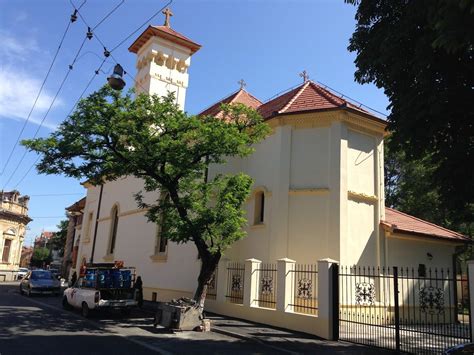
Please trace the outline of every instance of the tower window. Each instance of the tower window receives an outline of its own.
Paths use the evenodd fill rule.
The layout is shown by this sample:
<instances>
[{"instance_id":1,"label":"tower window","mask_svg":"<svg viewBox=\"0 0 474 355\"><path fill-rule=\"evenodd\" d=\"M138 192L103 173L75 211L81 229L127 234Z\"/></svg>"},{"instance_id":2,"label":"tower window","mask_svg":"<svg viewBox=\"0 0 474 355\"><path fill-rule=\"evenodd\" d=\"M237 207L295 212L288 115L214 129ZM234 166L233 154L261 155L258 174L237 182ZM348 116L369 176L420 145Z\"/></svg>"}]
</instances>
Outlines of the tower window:
<instances>
[{"instance_id":1,"label":"tower window","mask_svg":"<svg viewBox=\"0 0 474 355\"><path fill-rule=\"evenodd\" d=\"M118 221L119 217L118 214L118 207L114 206L111 213L111 230L109 248L109 254L113 254L114 252L116 241L118 225Z\"/></svg>"},{"instance_id":2,"label":"tower window","mask_svg":"<svg viewBox=\"0 0 474 355\"><path fill-rule=\"evenodd\" d=\"M260 224L264 223L265 202L265 195L263 191L260 191L255 194L255 207L254 224Z\"/></svg>"}]
</instances>

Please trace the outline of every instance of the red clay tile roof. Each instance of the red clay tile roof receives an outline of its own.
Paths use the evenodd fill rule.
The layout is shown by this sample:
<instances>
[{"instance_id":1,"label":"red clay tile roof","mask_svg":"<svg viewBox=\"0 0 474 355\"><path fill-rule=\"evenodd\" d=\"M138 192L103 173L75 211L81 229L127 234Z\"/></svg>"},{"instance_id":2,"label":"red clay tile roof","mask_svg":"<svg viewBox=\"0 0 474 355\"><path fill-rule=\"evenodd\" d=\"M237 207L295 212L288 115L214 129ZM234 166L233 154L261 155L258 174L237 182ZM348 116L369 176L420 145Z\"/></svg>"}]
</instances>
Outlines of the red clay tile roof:
<instances>
[{"instance_id":1,"label":"red clay tile roof","mask_svg":"<svg viewBox=\"0 0 474 355\"><path fill-rule=\"evenodd\" d=\"M267 119L280 114L291 113L348 107L366 114L370 114L367 111L334 94L321 86L311 81L307 81L300 86L269 101L260 106L258 110L264 119Z\"/></svg>"},{"instance_id":2,"label":"red clay tile roof","mask_svg":"<svg viewBox=\"0 0 474 355\"><path fill-rule=\"evenodd\" d=\"M221 100L203 111L198 115L203 116L218 116L221 111L221 104L240 103L244 104L249 107L256 109L263 103L243 89L240 90Z\"/></svg>"},{"instance_id":3,"label":"red clay tile roof","mask_svg":"<svg viewBox=\"0 0 474 355\"><path fill-rule=\"evenodd\" d=\"M137 53L142 46L152 37L155 36L163 38L183 46L190 49L192 55L201 48L201 46L183 35L166 26L149 26L134 42L129 48L129 52Z\"/></svg>"},{"instance_id":4,"label":"red clay tile roof","mask_svg":"<svg viewBox=\"0 0 474 355\"><path fill-rule=\"evenodd\" d=\"M456 242L469 242L472 240L461 234L423 220L393 209L386 207L385 212L386 220L380 223L393 228L394 232L398 232L412 234L429 237L437 239L450 240Z\"/></svg>"}]
</instances>

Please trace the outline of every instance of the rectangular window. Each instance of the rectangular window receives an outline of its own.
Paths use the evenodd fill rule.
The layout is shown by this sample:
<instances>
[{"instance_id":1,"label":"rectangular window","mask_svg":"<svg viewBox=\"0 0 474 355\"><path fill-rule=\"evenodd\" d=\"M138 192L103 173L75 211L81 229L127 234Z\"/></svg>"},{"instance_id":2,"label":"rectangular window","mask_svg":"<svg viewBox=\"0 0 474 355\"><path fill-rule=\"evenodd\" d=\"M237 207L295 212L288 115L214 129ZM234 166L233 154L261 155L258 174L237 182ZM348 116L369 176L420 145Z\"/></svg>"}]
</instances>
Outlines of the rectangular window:
<instances>
[{"instance_id":1,"label":"rectangular window","mask_svg":"<svg viewBox=\"0 0 474 355\"><path fill-rule=\"evenodd\" d=\"M254 224L260 224L264 223L265 200L265 198L264 191L260 191L255 194L255 203L254 220Z\"/></svg>"},{"instance_id":2,"label":"rectangular window","mask_svg":"<svg viewBox=\"0 0 474 355\"><path fill-rule=\"evenodd\" d=\"M85 240L89 241L91 236L92 230L92 224L93 216L93 212L91 212L88 214L88 218L86 231Z\"/></svg>"},{"instance_id":3,"label":"rectangular window","mask_svg":"<svg viewBox=\"0 0 474 355\"><path fill-rule=\"evenodd\" d=\"M10 254L10 251L12 240L8 239L5 239L3 251L2 256L2 262L7 263L8 263Z\"/></svg>"}]
</instances>

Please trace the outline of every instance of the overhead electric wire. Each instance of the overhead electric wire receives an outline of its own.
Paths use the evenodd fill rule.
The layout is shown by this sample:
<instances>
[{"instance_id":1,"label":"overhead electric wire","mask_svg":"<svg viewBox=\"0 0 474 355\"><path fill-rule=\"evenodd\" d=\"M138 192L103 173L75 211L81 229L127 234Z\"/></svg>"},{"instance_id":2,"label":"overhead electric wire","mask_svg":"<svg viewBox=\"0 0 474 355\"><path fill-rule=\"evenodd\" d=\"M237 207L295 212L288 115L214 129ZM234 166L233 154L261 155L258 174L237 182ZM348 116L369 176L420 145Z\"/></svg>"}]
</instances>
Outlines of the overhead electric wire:
<instances>
[{"instance_id":1,"label":"overhead electric wire","mask_svg":"<svg viewBox=\"0 0 474 355\"><path fill-rule=\"evenodd\" d=\"M60 50L67 34L69 30L71 23L73 23L70 19L62 36L57 49L54 55L45 77L41 85L32 107L29 112L25 121L8 156L7 160L4 166L0 175L3 175L13 155L13 153L20 140L21 136L23 133L34 109L35 108L43 89L46 82L51 72L53 66L58 56ZM78 10L85 4L87 0L85 0L81 5L77 10Z\"/></svg>"},{"instance_id":2,"label":"overhead electric wire","mask_svg":"<svg viewBox=\"0 0 474 355\"><path fill-rule=\"evenodd\" d=\"M68 115L66 116L68 117L71 115L79 101L81 100L85 93L92 83L94 79L97 75L98 73L101 69L106 60L104 59L98 68L98 69L95 70L93 75L82 92L79 98L77 99ZM30 172L39 160L40 156L39 155L36 159L26 172L14 187L15 190L19 185L20 185ZM26 155L26 150L24 155Z\"/></svg>"},{"instance_id":3,"label":"overhead electric wire","mask_svg":"<svg viewBox=\"0 0 474 355\"><path fill-rule=\"evenodd\" d=\"M63 80L46 113L40 123L32 139L36 138L36 137L59 94L64 84L70 73L73 69L74 64L77 62L79 55L85 43L85 41L88 37L88 33L86 36L80 46L72 62L69 66L68 70ZM23 161L28 152L25 148L25 151L17 165L9 177L4 185L3 189L5 189L17 171L19 167ZM98 27L103 23L105 18L107 18L114 12L122 5L124 1L122 1L109 12L94 28ZM78 8L70 1L75 11L81 18L85 22L82 16L79 11L84 4L88 0L85 0ZM39 156L34 163L20 180L20 182L15 185L15 187L19 185L28 174L39 159ZM105 59L101 64L99 70L105 62ZM93 79L91 79L88 85L89 86ZM19 141L21 133L17 140ZM70 20L69 25L73 22ZM87 88L83 91L87 90Z\"/></svg>"}]
</instances>

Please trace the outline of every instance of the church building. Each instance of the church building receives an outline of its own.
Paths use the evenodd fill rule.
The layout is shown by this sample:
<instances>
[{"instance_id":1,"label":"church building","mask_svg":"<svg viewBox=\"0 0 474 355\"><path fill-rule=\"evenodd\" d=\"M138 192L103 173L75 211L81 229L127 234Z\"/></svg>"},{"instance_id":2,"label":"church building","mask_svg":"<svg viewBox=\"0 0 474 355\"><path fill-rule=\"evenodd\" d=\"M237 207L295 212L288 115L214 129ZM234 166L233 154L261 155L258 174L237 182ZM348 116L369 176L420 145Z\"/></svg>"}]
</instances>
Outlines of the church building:
<instances>
[{"instance_id":1,"label":"church building","mask_svg":"<svg viewBox=\"0 0 474 355\"><path fill-rule=\"evenodd\" d=\"M261 101L245 90L244 84L234 93L199 114L219 116L221 103L242 103L256 109L272 129L271 135L255 146L255 152L247 158L231 158L226 165L213 166L208 174L245 172L255 180L251 195L244 206L248 218L247 237L235 243L224 255L227 260L238 263L253 258L269 264L285 258L304 264L315 264L319 260L327 258L338 261L342 265L427 267L452 267L455 248L469 241L462 235L386 207L384 197L384 165L383 142L386 131L385 121L304 76L301 85L266 102ZM70 273L86 263L122 261L129 266L135 266L143 281L145 299L166 301L181 296L191 297L197 285L197 276L200 264L194 244L179 245L160 238L160 226L146 220L145 210L138 208L133 196L143 188L143 182L133 177L126 177L100 186L85 184L87 195L84 205L80 240L77 246L77 261ZM180 107L184 110L191 58L202 46L171 28L168 10L164 26L149 26L128 48L136 57L136 91L164 95L169 91L174 92ZM158 191L149 198L160 197Z\"/></svg>"}]
</instances>

